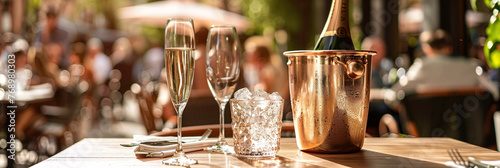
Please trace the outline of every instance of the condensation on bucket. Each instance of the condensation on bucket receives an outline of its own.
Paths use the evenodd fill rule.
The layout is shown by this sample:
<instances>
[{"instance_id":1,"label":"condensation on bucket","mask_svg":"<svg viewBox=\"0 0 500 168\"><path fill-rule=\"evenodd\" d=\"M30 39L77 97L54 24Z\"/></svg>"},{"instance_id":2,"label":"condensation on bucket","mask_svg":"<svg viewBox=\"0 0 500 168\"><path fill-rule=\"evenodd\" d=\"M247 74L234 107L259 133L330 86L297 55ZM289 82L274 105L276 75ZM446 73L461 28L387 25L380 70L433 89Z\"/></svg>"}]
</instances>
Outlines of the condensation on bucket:
<instances>
[{"instance_id":1,"label":"condensation on bucket","mask_svg":"<svg viewBox=\"0 0 500 168\"><path fill-rule=\"evenodd\" d=\"M359 151L363 144L365 134L368 111L371 71L371 57L376 53L367 51L351 51L334 50L330 51L299 51L285 52L285 55L289 57L290 92L292 101L292 107L294 118L294 123L298 146L301 150L313 152L328 153L346 153ZM363 73L358 76L347 75L349 70L347 66L353 62L364 66Z\"/></svg>"}]
</instances>

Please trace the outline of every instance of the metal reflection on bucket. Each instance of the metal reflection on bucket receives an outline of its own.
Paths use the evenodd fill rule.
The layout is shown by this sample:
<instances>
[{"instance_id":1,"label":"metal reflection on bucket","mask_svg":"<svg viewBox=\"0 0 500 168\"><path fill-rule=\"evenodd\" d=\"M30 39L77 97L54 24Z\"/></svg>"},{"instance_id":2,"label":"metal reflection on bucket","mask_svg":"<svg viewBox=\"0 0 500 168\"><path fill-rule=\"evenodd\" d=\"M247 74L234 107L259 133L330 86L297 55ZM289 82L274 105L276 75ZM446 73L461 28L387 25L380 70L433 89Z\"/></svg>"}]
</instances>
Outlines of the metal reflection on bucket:
<instances>
[{"instance_id":1,"label":"metal reflection on bucket","mask_svg":"<svg viewBox=\"0 0 500 168\"><path fill-rule=\"evenodd\" d=\"M294 119L294 124L298 147L303 151L325 153L346 153L359 151L363 145L367 122L371 74L371 59L376 53L371 51L349 50L302 50L300 51L288 51L283 54L289 58L288 66L289 70L291 100Z\"/></svg>"}]
</instances>

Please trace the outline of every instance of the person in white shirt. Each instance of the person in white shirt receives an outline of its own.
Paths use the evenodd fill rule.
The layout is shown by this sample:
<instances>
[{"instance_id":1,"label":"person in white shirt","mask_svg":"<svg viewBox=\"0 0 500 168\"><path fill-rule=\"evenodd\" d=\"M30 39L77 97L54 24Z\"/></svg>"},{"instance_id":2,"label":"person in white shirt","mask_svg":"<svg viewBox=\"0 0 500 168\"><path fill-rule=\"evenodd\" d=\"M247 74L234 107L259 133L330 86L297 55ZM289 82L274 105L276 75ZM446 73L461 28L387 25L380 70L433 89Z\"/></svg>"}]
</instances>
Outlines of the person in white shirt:
<instances>
[{"instance_id":1,"label":"person in white shirt","mask_svg":"<svg viewBox=\"0 0 500 168\"><path fill-rule=\"evenodd\" d=\"M460 57L455 57L451 56L452 51L452 47L450 44L450 37L442 30L423 32L420 37L422 45L422 49L427 58L417 59L409 69L405 76L400 79L391 89L396 92L403 91L409 93L427 90L449 90L465 88L482 88L489 91L493 96L495 100L498 100L499 95L498 90L493 83L493 82L483 75L480 69L478 60L469 59Z\"/></svg>"},{"instance_id":2,"label":"person in white shirt","mask_svg":"<svg viewBox=\"0 0 500 168\"><path fill-rule=\"evenodd\" d=\"M148 72L151 76L153 81L154 80L159 80L161 72L161 71L165 66L164 54L164 50L161 46L161 45L153 43L152 48L151 48L145 52L143 59L144 63L144 70Z\"/></svg>"},{"instance_id":3,"label":"person in white shirt","mask_svg":"<svg viewBox=\"0 0 500 168\"><path fill-rule=\"evenodd\" d=\"M110 73L112 69L112 64L110 58L101 51L102 49L102 41L97 38L92 38L87 42L88 52L89 56L84 65L92 71L94 83L98 85L105 83L108 78Z\"/></svg>"}]
</instances>

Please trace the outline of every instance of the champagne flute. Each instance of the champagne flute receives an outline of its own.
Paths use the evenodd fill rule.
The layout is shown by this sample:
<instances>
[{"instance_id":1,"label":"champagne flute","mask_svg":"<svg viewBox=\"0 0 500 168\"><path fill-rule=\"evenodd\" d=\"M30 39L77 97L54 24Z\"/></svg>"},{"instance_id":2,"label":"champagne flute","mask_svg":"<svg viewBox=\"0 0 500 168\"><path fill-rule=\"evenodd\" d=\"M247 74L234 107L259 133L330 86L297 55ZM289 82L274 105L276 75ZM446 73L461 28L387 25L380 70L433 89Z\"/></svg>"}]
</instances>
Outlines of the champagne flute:
<instances>
[{"instance_id":1,"label":"champagne flute","mask_svg":"<svg viewBox=\"0 0 500 168\"><path fill-rule=\"evenodd\" d=\"M211 26L207 39L207 67L206 69L207 79L211 91L220 108L220 126L219 139L215 146L204 149L209 152L222 153L234 153L234 149L224 140L224 110L226 105L235 89L237 81L239 77L239 59L241 52L239 40L236 32L236 28L232 26Z\"/></svg>"},{"instance_id":2,"label":"champagne flute","mask_svg":"<svg viewBox=\"0 0 500 168\"><path fill-rule=\"evenodd\" d=\"M165 64L167 75L167 83L169 90L171 100L177 113L177 147L173 157L163 161L163 163L169 165L188 166L192 164L196 164L198 161L187 157L183 151L181 137L182 117L183 111L187 103L191 91L194 74L195 62L194 56L195 46L195 41L194 28L192 19L168 19L165 30Z\"/></svg>"}]
</instances>

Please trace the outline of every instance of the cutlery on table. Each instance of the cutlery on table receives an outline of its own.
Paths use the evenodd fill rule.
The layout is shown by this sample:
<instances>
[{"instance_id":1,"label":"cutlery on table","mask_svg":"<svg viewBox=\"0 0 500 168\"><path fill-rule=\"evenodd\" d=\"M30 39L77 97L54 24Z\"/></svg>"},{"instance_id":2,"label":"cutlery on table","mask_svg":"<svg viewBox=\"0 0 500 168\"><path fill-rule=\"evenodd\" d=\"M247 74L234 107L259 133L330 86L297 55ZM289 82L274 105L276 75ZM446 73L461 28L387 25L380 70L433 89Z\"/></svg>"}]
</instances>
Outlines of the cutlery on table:
<instances>
[{"instance_id":1,"label":"cutlery on table","mask_svg":"<svg viewBox=\"0 0 500 168\"><path fill-rule=\"evenodd\" d=\"M142 144L154 146L162 146L174 144L178 144L177 143L176 141L163 140L161 141L154 141L136 142L120 144L121 146L128 147L139 146L137 145ZM200 138L200 139L196 141L202 141L207 139L211 133L212 131L211 129L207 129L204 133ZM182 142L185 143L187 142Z\"/></svg>"},{"instance_id":2,"label":"cutlery on table","mask_svg":"<svg viewBox=\"0 0 500 168\"><path fill-rule=\"evenodd\" d=\"M475 158L471 157L467 157L467 159L464 159L464 158L457 149L448 149L447 151L449 155L453 162L457 165L462 166L466 168L500 168L497 166L491 165L475 160Z\"/></svg>"}]
</instances>

